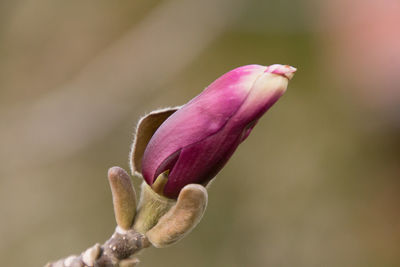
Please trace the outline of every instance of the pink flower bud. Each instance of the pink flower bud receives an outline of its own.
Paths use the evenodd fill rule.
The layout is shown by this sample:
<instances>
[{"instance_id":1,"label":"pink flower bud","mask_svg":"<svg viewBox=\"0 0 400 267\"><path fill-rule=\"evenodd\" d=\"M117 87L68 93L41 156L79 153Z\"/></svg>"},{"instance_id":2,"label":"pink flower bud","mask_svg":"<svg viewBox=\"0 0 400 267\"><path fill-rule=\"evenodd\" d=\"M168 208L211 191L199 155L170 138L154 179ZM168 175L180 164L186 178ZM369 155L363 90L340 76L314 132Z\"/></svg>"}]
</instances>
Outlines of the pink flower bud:
<instances>
[{"instance_id":1,"label":"pink flower bud","mask_svg":"<svg viewBox=\"0 0 400 267\"><path fill-rule=\"evenodd\" d=\"M158 176L165 171L169 171L168 180L164 188L164 195L171 198L176 198L183 187L188 184L195 183L205 185L221 170L241 142L246 139L259 119L282 95L286 90L289 81L297 70L293 67L275 64L267 67L258 65L248 65L237 68L225 74L216 80L201 93L174 113L164 121L154 134L146 147L142 161L142 173L145 180L149 185L153 184Z\"/></svg>"}]
</instances>

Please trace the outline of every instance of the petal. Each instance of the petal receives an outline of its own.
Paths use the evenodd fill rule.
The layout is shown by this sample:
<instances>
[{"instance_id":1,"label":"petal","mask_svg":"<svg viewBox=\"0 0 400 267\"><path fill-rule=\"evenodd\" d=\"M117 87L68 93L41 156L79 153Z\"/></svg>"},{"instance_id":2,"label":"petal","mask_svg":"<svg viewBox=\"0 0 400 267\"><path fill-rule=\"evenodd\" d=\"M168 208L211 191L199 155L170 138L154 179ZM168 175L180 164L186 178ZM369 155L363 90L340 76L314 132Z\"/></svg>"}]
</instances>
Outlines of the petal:
<instances>
[{"instance_id":1,"label":"petal","mask_svg":"<svg viewBox=\"0 0 400 267\"><path fill-rule=\"evenodd\" d=\"M243 127L250 124L250 123L259 119L285 92L288 84L288 78L283 75L266 72L257 79L254 84L251 91L246 100L240 108L232 119L238 127Z\"/></svg>"},{"instance_id":2,"label":"petal","mask_svg":"<svg viewBox=\"0 0 400 267\"><path fill-rule=\"evenodd\" d=\"M166 170L159 167L173 154L183 148L201 141L219 132L226 124L229 120L238 110L246 99L255 80L264 73L266 67L258 65L250 65L238 68L225 74L215 81L200 94L185 105L165 121L156 132L147 147L143 157L142 167L144 179L151 185L158 174Z\"/></svg>"},{"instance_id":3,"label":"petal","mask_svg":"<svg viewBox=\"0 0 400 267\"><path fill-rule=\"evenodd\" d=\"M164 195L171 198L175 198L178 196L179 192L186 184L193 183L201 184L205 185L219 172L229 159L238 146L241 141L242 132L239 128L233 129L225 126L223 130L198 142L185 147L181 150L177 161L170 172L168 180L164 190Z\"/></svg>"},{"instance_id":4,"label":"petal","mask_svg":"<svg viewBox=\"0 0 400 267\"><path fill-rule=\"evenodd\" d=\"M219 172L229 159L240 143L246 139L260 118L280 97L287 89L288 79L285 75L266 72L261 75L255 80L250 92L241 106L229 119L220 131L200 141L184 147L180 151L179 157L170 172L168 181L164 189L164 194L168 197L176 198L180 190L188 183L194 183L205 184Z\"/></svg>"}]
</instances>

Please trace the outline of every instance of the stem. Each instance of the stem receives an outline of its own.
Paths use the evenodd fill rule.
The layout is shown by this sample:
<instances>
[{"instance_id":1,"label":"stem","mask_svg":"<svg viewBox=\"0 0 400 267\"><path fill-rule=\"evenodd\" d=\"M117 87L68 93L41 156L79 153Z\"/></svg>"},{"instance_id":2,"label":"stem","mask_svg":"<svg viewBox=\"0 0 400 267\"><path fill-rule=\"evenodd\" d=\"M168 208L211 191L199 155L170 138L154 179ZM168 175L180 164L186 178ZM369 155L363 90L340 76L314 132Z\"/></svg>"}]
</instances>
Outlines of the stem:
<instances>
[{"instance_id":1,"label":"stem","mask_svg":"<svg viewBox=\"0 0 400 267\"><path fill-rule=\"evenodd\" d=\"M154 192L152 188L146 184L146 182L142 183L141 195L137 213L133 227L137 232L141 233L145 233L155 225L158 221L176 202L175 200L169 199Z\"/></svg>"}]
</instances>

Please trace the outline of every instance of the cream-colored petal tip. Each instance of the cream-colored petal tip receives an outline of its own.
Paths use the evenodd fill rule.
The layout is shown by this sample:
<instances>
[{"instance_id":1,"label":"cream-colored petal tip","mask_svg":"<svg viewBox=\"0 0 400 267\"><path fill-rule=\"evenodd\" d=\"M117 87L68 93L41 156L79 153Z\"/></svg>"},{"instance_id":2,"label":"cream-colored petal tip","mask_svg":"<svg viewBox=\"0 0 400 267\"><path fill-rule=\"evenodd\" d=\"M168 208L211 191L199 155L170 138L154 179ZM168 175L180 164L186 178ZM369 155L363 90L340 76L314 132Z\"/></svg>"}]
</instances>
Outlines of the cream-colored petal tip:
<instances>
[{"instance_id":1,"label":"cream-colored petal tip","mask_svg":"<svg viewBox=\"0 0 400 267\"><path fill-rule=\"evenodd\" d=\"M294 74L297 70L296 68L288 65L274 64L269 66L268 66L265 72L281 75L282 75L289 79L289 80L293 78Z\"/></svg>"}]
</instances>

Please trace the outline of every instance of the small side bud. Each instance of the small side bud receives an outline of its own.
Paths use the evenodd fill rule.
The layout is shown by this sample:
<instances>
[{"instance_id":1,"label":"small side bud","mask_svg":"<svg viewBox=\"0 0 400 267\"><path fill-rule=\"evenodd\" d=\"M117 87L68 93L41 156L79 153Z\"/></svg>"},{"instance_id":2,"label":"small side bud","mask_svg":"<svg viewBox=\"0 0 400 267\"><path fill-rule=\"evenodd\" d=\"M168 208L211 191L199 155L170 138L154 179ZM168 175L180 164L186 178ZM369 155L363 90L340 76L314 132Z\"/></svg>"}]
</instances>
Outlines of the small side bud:
<instances>
[{"instance_id":1,"label":"small side bud","mask_svg":"<svg viewBox=\"0 0 400 267\"><path fill-rule=\"evenodd\" d=\"M125 170L119 167L111 167L108 172L108 178L110 185L112 193L114 209L115 217L118 226L125 230L130 229L134 219L136 212L136 194L132 183L130 177Z\"/></svg>"},{"instance_id":2,"label":"small side bud","mask_svg":"<svg viewBox=\"0 0 400 267\"><path fill-rule=\"evenodd\" d=\"M94 264L96 260L100 255L101 251L101 247L98 243L93 246L87 249L82 255L82 260L86 265L90 266L94 266Z\"/></svg>"},{"instance_id":3,"label":"small side bud","mask_svg":"<svg viewBox=\"0 0 400 267\"><path fill-rule=\"evenodd\" d=\"M165 247L178 241L191 231L200 221L206 209L208 198L207 190L202 186L198 184L189 184L182 189L178 197L177 204L170 209L158 222L151 230L146 233L146 235L151 243L158 248Z\"/></svg>"}]
</instances>

